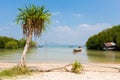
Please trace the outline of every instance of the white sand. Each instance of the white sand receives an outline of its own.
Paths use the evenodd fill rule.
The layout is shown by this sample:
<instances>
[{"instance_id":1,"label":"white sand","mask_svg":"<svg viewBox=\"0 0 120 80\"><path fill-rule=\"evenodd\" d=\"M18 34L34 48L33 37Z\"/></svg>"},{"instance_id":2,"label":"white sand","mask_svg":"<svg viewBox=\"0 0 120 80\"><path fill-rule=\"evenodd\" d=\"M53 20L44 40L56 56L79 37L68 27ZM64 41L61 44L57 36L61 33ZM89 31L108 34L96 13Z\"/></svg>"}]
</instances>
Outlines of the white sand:
<instances>
[{"instance_id":1,"label":"white sand","mask_svg":"<svg viewBox=\"0 0 120 80\"><path fill-rule=\"evenodd\" d=\"M106 64L94 63L90 63L88 64L82 64L84 67L84 72L83 72L80 74L76 74L69 72L65 72L65 70L57 70L50 72L43 72L45 73L41 72L33 73L32 75L22 76L15 77L7 79L4 80L120 80L120 73L118 68L120 68L120 64ZM53 63L55 64L51 63L29 63L28 66L35 69L46 70L55 68L62 67L66 65L66 63ZM0 68L3 69L3 65L4 64L5 67L6 65L6 69L8 67L11 67L15 65L15 63L4 63L0 63ZM66 68L70 70L71 66L69 67Z\"/></svg>"}]
</instances>

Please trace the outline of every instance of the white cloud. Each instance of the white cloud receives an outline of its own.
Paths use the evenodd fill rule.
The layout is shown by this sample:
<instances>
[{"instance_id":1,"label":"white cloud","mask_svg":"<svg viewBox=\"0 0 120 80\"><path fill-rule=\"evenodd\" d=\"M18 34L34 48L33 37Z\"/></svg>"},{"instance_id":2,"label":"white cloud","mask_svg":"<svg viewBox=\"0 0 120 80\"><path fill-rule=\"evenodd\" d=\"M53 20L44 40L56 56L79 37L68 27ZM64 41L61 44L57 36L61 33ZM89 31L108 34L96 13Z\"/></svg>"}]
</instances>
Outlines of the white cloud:
<instances>
[{"instance_id":1,"label":"white cloud","mask_svg":"<svg viewBox=\"0 0 120 80\"><path fill-rule=\"evenodd\" d=\"M80 24L79 27L88 28L89 28L89 25L87 24Z\"/></svg>"},{"instance_id":2,"label":"white cloud","mask_svg":"<svg viewBox=\"0 0 120 80\"><path fill-rule=\"evenodd\" d=\"M8 24L11 26L16 26L17 25L14 21L13 23Z\"/></svg>"},{"instance_id":3,"label":"white cloud","mask_svg":"<svg viewBox=\"0 0 120 80\"><path fill-rule=\"evenodd\" d=\"M0 28L1 31L4 31L9 29L9 27L5 26L4 26Z\"/></svg>"},{"instance_id":4,"label":"white cloud","mask_svg":"<svg viewBox=\"0 0 120 80\"><path fill-rule=\"evenodd\" d=\"M2 28L0 25L0 30L1 32Z\"/></svg>"},{"instance_id":5,"label":"white cloud","mask_svg":"<svg viewBox=\"0 0 120 80\"><path fill-rule=\"evenodd\" d=\"M111 27L111 25L106 23L100 23L96 24L92 24L94 25L88 24L81 24L77 26L72 27L70 26L66 26L68 25L64 26L53 27L47 32L48 33L41 38L44 38L44 41L47 40L50 42L53 42L61 44L85 44L85 43L89 37L95 34L96 34L101 31L107 28Z\"/></svg>"},{"instance_id":6,"label":"white cloud","mask_svg":"<svg viewBox=\"0 0 120 80\"><path fill-rule=\"evenodd\" d=\"M92 25L88 24L81 24L77 27L82 28L84 28L90 30L94 30L92 31L96 30L100 31L107 28L111 27L113 25L106 23L100 23Z\"/></svg>"},{"instance_id":7,"label":"white cloud","mask_svg":"<svg viewBox=\"0 0 120 80\"><path fill-rule=\"evenodd\" d=\"M112 26L112 25L105 23L100 23L96 24L80 24L77 26L67 26L69 25L57 26L52 27L46 32L48 33L44 33L42 37L41 37L43 41L43 42L47 40L47 41L61 44L85 44L85 43L89 37L95 34L96 34L101 31ZM22 36L22 31L19 26L6 26L4 27L0 27L0 34L2 35L11 36L17 38L18 38L18 34L20 39ZM56 20L56 23L59 23L59 20ZM14 23L13 25L15 25Z\"/></svg>"},{"instance_id":8,"label":"white cloud","mask_svg":"<svg viewBox=\"0 0 120 80\"><path fill-rule=\"evenodd\" d=\"M0 30L5 32L9 32L10 29L15 29L12 27L16 27L18 25L15 23L9 23L9 24L2 26L0 26Z\"/></svg>"},{"instance_id":9,"label":"white cloud","mask_svg":"<svg viewBox=\"0 0 120 80\"><path fill-rule=\"evenodd\" d=\"M60 32L68 32L72 31L70 27L68 26L58 26L56 30Z\"/></svg>"},{"instance_id":10,"label":"white cloud","mask_svg":"<svg viewBox=\"0 0 120 80\"><path fill-rule=\"evenodd\" d=\"M58 20L53 20L54 25L55 24L59 24L61 22Z\"/></svg>"},{"instance_id":11,"label":"white cloud","mask_svg":"<svg viewBox=\"0 0 120 80\"><path fill-rule=\"evenodd\" d=\"M60 14L60 12L53 12L52 15L55 16Z\"/></svg>"},{"instance_id":12,"label":"white cloud","mask_svg":"<svg viewBox=\"0 0 120 80\"><path fill-rule=\"evenodd\" d=\"M73 16L78 17L82 16L81 15L80 13L74 13Z\"/></svg>"}]
</instances>

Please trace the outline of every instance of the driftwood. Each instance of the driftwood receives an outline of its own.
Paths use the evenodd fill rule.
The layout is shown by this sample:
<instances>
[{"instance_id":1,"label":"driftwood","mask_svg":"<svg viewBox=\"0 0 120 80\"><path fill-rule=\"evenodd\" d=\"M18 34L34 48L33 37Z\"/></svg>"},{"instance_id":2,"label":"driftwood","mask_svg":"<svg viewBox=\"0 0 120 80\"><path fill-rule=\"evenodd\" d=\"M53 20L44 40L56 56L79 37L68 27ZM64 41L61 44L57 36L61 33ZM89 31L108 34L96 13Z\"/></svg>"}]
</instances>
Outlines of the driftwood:
<instances>
[{"instance_id":1,"label":"driftwood","mask_svg":"<svg viewBox=\"0 0 120 80\"><path fill-rule=\"evenodd\" d=\"M113 67L103 66L99 66L101 67L110 68L119 70L117 71L120 72L120 68Z\"/></svg>"},{"instance_id":2,"label":"driftwood","mask_svg":"<svg viewBox=\"0 0 120 80\"><path fill-rule=\"evenodd\" d=\"M71 70L66 67L68 67L72 65L73 64L70 64L66 65L62 67L54 68L46 70L41 70L37 67L30 67L32 68L28 67L33 71L42 72L51 72L57 70L63 70L67 72L71 72ZM109 68L118 70L118 72L120 72L120 68L107 66L104 66L92 64L87 64L89 65L101 67L105 68ZM82 73L84 73L84 71L86 70L82 69Z\"/></svg>"},{"instance_id":3,"label":"driftwood","mask_svg":"<svg viewBox=\"0 0 120 80\"><path fill-rule=\"evenodd\" d=\"M108 66L104 66L93 64L87 64L89 65L101 67L105 68L109 68L118 70L118 72L120 72L120 68Z\"/></svg>"},{"instance_id":4,"label":"driftwood","mask_svg":"<svg viewBox=\"0 0 120 80\"><path fill-rule=\"evenodd\" d=\"M71 64L67 64L69 65L65 65L64 67L55 68L47 70L39 70L39 72L51 72L51 71L63 69L67 72L72 72L65 67L67 67L73 65Z\"/></svg>"}]
</instances>

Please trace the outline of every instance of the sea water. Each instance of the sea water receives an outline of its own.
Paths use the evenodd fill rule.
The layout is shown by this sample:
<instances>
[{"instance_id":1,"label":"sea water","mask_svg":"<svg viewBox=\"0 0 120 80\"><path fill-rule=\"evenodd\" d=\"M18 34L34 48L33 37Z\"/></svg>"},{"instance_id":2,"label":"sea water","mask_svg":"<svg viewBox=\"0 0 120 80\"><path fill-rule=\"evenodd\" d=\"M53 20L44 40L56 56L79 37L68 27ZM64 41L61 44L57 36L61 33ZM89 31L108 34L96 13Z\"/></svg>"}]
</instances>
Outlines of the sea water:
<instances>
[{"instance_id":1,"label":"sea water","mask_svg":"<svg viewBox=\"0 0 120 80\"><path fill-rule=\"evenodd\" d=\"M73 47L65 46L43 46L45 47L40 48L42 47L34 48L30 48L27 54L26 55L26 61L29 62L70 62L70 63L75 61L76 60L77 60L82 63L96 62L107 63L120 63L120 51L105 51L91 50L87 50L85 46L82 46L82 51L80 52L74 53L73 50L74 49L78 48L78 46L71 46ZM19 62L23 49L0 49L0 62Z\"/></svg>"}]
</instances>

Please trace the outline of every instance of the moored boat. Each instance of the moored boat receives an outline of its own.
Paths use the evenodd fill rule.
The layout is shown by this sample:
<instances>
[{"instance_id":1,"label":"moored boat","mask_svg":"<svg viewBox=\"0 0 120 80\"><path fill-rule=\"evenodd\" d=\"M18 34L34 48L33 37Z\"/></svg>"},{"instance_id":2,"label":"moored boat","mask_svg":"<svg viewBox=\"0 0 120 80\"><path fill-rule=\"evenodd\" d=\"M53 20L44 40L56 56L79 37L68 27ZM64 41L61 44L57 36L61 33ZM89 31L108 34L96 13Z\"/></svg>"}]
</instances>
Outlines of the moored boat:
<instances>
[{"instance_id":1,"label":"moored boat","mask_svg":"<svg viewBox=\"0 0 120 80\"><path fill-rule=\"evenodd\" d=\"M76 52L81 52L82 50L82 48L80 47L77 49L73 49L74 54Z\"/></svg>"}]
</instances>

